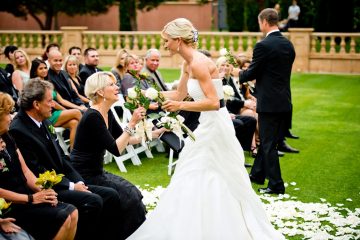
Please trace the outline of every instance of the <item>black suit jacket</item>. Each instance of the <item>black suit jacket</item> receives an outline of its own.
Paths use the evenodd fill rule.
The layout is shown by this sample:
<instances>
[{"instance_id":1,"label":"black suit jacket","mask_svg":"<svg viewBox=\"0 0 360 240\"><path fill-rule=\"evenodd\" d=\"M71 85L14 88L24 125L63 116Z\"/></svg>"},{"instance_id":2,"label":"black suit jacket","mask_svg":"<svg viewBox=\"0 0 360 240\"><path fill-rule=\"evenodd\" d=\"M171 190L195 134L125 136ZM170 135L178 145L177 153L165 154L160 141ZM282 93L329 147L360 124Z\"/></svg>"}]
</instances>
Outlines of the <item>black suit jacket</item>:
<instances>
[{"instance_id":1,"label":"black suit jacket","mask_svg":"<svg viewBox=\"0 0 360 240\"><path fill-rule=\"evenodd\" d=\"M96 72L101 71L103 70L89 65L85 64L81 69L79 73L79 76L83 85L85 85L85 83L88 77Z\"/></svg>"},{"instance_id":2,"label":"black suit jacket","mask_svg":"<svg viewBox=\"0 0 360 240\"><path fill-rule=\"evenodd\" d=\"M49 140L45 135L43 130L39 128L33 120L21 108L20 110L12 122L10 128L10 133L13 137L25 160L28 166L36 176L46 171L54 169L57 173L61 173L65 175L60 183L53 188L58 189L69 189L69 183L81 181L85 182L78 172L73 168L68 158L64 153L56 141L54 135L47 130L51 124L49 120L43 121Z\"/></svg>"},{"instance_id":3,"label":"black suit jacket","mask_svg":"<svg viewBox=\"0 0 360 240\"><path fill-rule=\"evenodd\" d=\"M77 105L84 105L84 102L80 99L75 91L72 87L70 82L70 77L66 71L62 70L61 70L59 74L58 74L54 71L51 69L49 69L48 76L49 81L53 84L55 89L61 96L63 98Z\"/></svg>"},{"instance_id":4,"label":"black suit jacket","mask_svg":"<svg viewBox=\"0 0 360 240\"><path fill-rule=\"evenodd\" d=\"M257 99L257 112L287 112L291 111L291 102L290 79L292 67L295 57L295 51L291 42L287 39L278 31L270 34L261 41L256 44L254 48L252 61L248 69L242 72L240 76L240 83L256 79Z\"/></svg>"}]
</instances>

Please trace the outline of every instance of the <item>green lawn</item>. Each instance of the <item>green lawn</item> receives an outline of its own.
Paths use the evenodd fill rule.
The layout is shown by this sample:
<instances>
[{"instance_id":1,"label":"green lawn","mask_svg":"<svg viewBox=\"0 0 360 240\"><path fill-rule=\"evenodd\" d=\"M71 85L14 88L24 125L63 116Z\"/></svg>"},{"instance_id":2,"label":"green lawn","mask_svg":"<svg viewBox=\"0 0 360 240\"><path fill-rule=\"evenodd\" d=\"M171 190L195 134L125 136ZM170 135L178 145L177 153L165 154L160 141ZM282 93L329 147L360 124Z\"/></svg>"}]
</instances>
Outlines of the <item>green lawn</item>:
<instances>
[{"instance_id":1,"label":"green lawn","mask_svg":"<svg viewBox=\"0 0 360 240\"><path fill-rule=\"evenodd\" d=\"M301 150L299 154L288 154L280 159L283 179L288 183L296 181L298 190L289 187L285 192L296 197L303 202L320 202L320 198L325 198L330 204L344 203L346 207L352 209L360 207L360 176L359 172L360 146L360 94L360 76L346 75L298 74L292 74L292 89L294 110L293 119L293 133L300 136L300 140L287 140L290 145ZM139 186L143 187L148 184L154 187L160 185L166 187L171 178L167 175L167 166L168 160L165 153L158 153L154 152L154 159L148 159L141 154L142 166L133 166L130 161L126 161L127 173L120 173L115 163L107 164L106 169L122 176ZM160 70L166 79L178 79L179 70ZM245 152L247 162L252 163L253 159ZM259 185L253 185L256 191ZM345 200L351 198L352 202Z\"/></svg>"}]
</instances>

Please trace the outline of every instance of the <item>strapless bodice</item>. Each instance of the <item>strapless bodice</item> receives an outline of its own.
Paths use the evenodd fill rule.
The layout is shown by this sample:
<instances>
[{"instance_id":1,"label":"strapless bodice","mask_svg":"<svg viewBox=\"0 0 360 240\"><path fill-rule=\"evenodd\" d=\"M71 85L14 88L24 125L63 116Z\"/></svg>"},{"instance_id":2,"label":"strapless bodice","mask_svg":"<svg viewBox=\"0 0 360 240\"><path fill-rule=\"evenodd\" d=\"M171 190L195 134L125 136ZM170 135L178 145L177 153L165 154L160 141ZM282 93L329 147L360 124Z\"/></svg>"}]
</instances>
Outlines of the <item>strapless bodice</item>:
<instances>
[{"instance_id":1,"label":"strapless bodice","mask_svg":"<svg viewBox=\"0 0 360 240\"><path fill-rule=\"evenodd\" d=\"M196 101L200 100L205 98L205 95L201 88L197 79L189 79L187 84L188 90L189 95ZM215 88L217 92L219 99L223 99L224 97L223 91L222 80L220 79L213 79L212 81Z\"/></svg>"}]
</instances>

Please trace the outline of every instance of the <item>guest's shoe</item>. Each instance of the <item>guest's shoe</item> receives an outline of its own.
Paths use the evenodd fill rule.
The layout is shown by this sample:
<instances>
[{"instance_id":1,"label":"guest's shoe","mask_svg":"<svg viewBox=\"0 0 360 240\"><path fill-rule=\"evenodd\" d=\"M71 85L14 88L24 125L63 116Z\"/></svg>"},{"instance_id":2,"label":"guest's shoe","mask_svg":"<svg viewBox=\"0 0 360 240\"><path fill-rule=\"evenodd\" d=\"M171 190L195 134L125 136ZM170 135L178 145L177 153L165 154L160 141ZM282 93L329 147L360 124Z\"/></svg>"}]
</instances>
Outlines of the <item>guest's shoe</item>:
<instances>
[{"instance_id":1,"label":"guest's shoe","mask_svg":"<svg viewBox=\"0 0 360 240\"><path fill-rule=\"evenodd\" d=\"M257 150L258 151L256 146L251 146L250 153L253 158L256 158L257 154Z\"/></svg>"},{"instance_id":2,"label":"guest's shoe","mask_svg":"<svg viewBox=\"0 0 360 240\"><path fill-rule=\"evenodd\" d=\"M284 141L280 143L277 148L279 151L291 153L299 153L299 150L294 148L293 148Z\"/></svg>"},{"instance_id":3,"label":"guest's shoe","mask_svg":"<svg viewBox=\"0 0 360 240\"><path fill-rule=\"evenodd\" d=\"M252 165L247 163L244 163L244 165L247 169L248 168L252 167Z\"/></svg>"},{"instance_id":4,"label":"guest's shoe","mask_svg":"<svg viewBox=\"0 0 360 240\"><path fill-rule=\"evenodd\" d=\"M270 194L284 194L285 190L273 190L267 187L268 188L260 188L257 190L261 193Z\"/></svg>"},{"instance_id":5,"label":"guest's shoe","mask_svg":"<svg viewBox=\"0 0 360 240\"><path fill-rule=\"evenodd\" d=\"M289 131L288 131L285 136L286 138L299 139L299 136L293 134Z\"/></svg>"},{"instance_id":6,"label":"guest's shoe","mask_svg":"<svg viewBox=\"0 0 360 240\"><path fill-rule=\"evenodd\" d=\"M277 152L279 157L282 157L286 154L283 152L278 150Z\"/></svg>"},{"instance_id":7,"label":"guest's shoe","mask_svg":"<svg viewBox=\"0 0 360 240\"><path fill-rule=\"evenodd\" d=\"M256 178L250 174L249 177L251 182L261 185L263 185L265 181L266 180L260 180Z\"/></svg>"}]
</instances>

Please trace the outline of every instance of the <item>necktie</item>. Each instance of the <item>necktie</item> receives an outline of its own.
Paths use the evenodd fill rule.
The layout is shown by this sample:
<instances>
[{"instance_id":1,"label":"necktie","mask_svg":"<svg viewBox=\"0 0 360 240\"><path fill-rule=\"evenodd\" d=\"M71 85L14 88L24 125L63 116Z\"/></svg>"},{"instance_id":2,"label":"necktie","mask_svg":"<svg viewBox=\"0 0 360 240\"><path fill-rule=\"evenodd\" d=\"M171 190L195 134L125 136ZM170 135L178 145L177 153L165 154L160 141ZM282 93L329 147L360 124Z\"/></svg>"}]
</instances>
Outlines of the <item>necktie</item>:
<instances>
[{"instance_id":1,"label":"necktie","mask_svg":"<svg viewBox=\"0 0 360 240\"><path fill-rule=\"evenodd\" d=\"M43 133L46 137L48 139L49 139L49 135L46 129L45 124L41 123L40 129L41 129Z\"/></svg>"}]
</instances>

